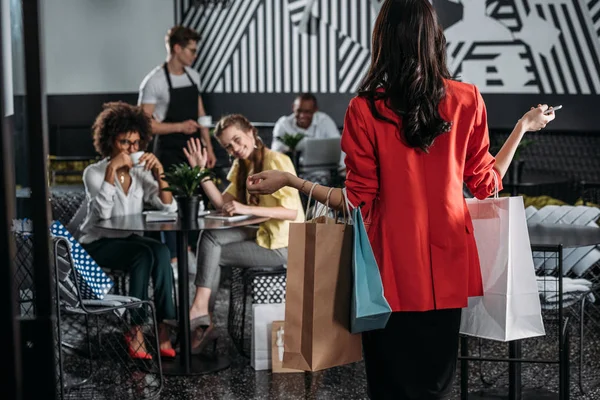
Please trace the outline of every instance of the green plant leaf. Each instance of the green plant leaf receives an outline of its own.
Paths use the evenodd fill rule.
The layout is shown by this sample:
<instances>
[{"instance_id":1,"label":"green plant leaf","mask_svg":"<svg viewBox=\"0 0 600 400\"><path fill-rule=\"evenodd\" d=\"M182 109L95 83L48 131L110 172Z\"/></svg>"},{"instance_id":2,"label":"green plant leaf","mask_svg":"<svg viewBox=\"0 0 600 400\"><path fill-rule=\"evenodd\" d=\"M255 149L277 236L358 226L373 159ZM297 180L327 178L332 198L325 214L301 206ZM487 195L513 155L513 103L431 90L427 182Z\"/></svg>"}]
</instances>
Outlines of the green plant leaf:
<instances>
[{"instance_id":1,"label":"green plant leaf","mask_svg":"<svg viewBox=\"0 0 600 400\"><path fill-rule=\"evenodd\" d=\"M208 169L197 166L193 168L187 164L181 163L182 164L173 165L169 170L164 173L163 178L169 185L165 190L173 193L174 195L179 196L192 197L200 194L200 183L203 178L207 176L211 176L212 172Z\"/></svg>"},{"instance_id":2,"label":"green plant leaf","mask_svg":"<svg viewBox=\"0 0 600 400\"><path fill-rule=\"evenodd\" d=\"M290 150L290 151L294 151L299 143L306 135L301 133L291 134L287 133L280 137L277 137L277 141L278 140L285 144Z\"/></svg>"}]
</instances>

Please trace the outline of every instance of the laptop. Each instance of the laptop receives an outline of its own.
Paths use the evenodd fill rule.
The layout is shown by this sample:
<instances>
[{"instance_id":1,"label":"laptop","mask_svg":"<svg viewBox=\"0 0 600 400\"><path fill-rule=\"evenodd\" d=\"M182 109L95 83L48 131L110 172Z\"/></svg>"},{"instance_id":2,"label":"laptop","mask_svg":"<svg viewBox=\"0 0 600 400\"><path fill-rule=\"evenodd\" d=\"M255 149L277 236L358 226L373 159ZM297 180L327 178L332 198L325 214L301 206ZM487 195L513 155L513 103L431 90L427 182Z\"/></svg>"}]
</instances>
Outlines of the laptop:
<instances>
[{"instance_id":1,"label":"laptop","mask_svg":"<svg viewBox=\"0 0 600 400\"><path fill-rule=\"evenodd\" d=\"M341 149L341 137L334 138L304 138L297 147L300 152L299 164L304 167L334 165L338 165L340 161Z\"/></svg>"}]
</instances>

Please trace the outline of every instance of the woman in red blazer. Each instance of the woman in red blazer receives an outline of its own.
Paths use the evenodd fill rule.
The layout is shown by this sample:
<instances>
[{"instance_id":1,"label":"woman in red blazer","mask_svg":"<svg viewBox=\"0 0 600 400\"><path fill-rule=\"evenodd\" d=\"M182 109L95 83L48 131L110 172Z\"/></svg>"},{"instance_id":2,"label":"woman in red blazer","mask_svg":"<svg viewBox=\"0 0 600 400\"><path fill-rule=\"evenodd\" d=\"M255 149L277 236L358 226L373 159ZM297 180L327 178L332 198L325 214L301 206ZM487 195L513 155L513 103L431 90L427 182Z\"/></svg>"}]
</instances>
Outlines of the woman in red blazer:
<instances>
[{"instance_id":1,"label":"woman in red blazer","mask_svg":"<svg viewBox=\"0 0 600 400\"><path fill-rule=\"evenodd\" d=\"M499 185L525 132L539 130L554 118L553 111L546 115L547 105L534 107L520 119L511 135L495 158L489 152L489 140L485 104L476 86L450 80L445 61L445 39L432 6L427 0L385 0L374 28L371 67L359 90L359 95L350 102L345 118L342 143L347 171L346 186L350 202L355 205L364 204L362 210L368 234L382 277L385 296L394 311L385 329L362 334L369 394L372 399L442 399L448 395L455 373L461 308L466 307L468 297L483 295L480 269L470 216L463 197L463 181L477 198L482 199L494 194L496 181ZM276 171L265 171L249 178L247 188L252 193L271 193L283 186L292 186L307 193L312 185L294 176ZM320 186L312 194L317 200L325 202L328 188ZM332 193L332 203L343 207L343 196L340 189Z\"/></svg>"}]
</instances>

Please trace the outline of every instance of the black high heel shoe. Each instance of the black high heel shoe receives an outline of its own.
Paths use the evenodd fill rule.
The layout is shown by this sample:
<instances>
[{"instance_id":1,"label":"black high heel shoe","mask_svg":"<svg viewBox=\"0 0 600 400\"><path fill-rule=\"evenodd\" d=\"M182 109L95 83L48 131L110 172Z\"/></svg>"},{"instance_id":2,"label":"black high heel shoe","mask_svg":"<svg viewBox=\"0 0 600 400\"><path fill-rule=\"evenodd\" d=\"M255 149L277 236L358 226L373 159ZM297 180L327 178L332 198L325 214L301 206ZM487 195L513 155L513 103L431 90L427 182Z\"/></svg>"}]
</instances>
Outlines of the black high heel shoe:
<instances>
[{"instance_id":1,"label":"black high heel shoe","mask_svg":"<svg viewBox=\"0 0 600 400\"><path fill-rule=\"evenodd\" d=\"M214 326L215 325L211 325L203 329L203 332L199 344L194 347L192 347L191 352L192 355L196 355L202 353L204 349L212 343L213 349L213 354L216 354L216 350L218 338L218 335ZM195 331L195 336L199 335L197 331Z\"/></svg>"},{"instance_id":2,"label":"black high heel shoe","mask_svg":"<svg viewBox=\"0 0 600 400\"><path fill-rule=\"evenodd\" d=\"M211 322L210 316L207 314L190 320L190 331L193 332L200 327L206 327L210 326ZM179 325L178 320L164 320L163 323L173 328L178 329Z\"/></svg>"},{"instance_id":3,"label":"black high heel shoe","mask_svg":"<svg viewBox=\"0 0 600 400\"><path fill-rule=\"evenodd\" d=\"M190 321L190 330L194 332L197 328L201 327L205 328L210 326L211 324L211 319L209 315L207 314L208 315L203 315L199 317L195 318Z\"/></svg>"}]
</instances>

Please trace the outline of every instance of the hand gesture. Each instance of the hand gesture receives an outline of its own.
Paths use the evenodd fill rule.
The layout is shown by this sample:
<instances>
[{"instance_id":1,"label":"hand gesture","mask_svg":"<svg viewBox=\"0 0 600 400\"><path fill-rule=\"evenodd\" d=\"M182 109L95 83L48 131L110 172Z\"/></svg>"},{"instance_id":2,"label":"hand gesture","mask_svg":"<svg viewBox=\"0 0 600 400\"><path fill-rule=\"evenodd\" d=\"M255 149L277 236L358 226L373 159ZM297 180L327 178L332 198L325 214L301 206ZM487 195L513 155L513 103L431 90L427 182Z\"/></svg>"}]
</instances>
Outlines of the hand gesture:
<instances>
[{"instance_id":1,"label":"hand gesture","mask_svg":"<svg viewBox=\"0 0 600 400\"><path fill-rule=\"evenodd\" d=\"M116 170L120 168L127 167L127 169L129 169L133 167L133 162L130 156L127 152L121 152L116 156L111 158L109 164L109 165L112 169Z\"/></svg>"},{"instance_id":2,"label":"hand gesture","mask_svg":"<svg viewBox=\"0 0 600 400\"><path fill-rule=\"evenodd\" d=\"M520 122L525 130L526 131L538 131L546 127L548 123L555 119L555 115L553 111L545 115L545 113L548 109L548 105L543 105L539 104L536 108L532 107L520 120Z\"/></svg>"},{"instance_id":3,"label":"hand gesture","mask_svg":"<svg viewBox=\"0 0 600 400\"><path fill-rule=\"evenodd\" d=\"M252 194L271 194L288 185L289 185L288 173L277 170L268 170L249 176L246 184L248 192Z\"/></svg>"},{"instance_id":4,"label":"hand gesture","mask_svg":"<svg viewBox=\"0 0 600 400\"><path fill-rule=\"evenodd\" d=\"M164 168L158 159L154 154L150 153L145 153L140 157L139 162L140 164L145 162L144 169L148 171L152 171L153 175L154 175L155 179L159 180L164 173Z\"/></svg>"},{"instance_id":5,"label":"hand gesture","mask_svg":"<svg viewBox=\"0 0 600 400\"><path fill-rule=\"evenodd\" d=\"M180 124L180 131L185 134L190 135L194 134L200 129L200 125L195 121L190 119L181 123Z\"/></svg>"},{"instance_id":6,"label":"hand gesture","mask_svg":"<svg viewBox=\"0 0 600 400\"><path fill-rule=\"evenodd\" d=\"M189 163L192 168L199 166L201 169L207 166L208 159L207 150L202 145L200 139L196 138L190 138L187 143L187 148L184 148L183 151Z\"/></svg>"},{"instance_id":7,"label":"hand gesture","mask_svg":"<svg viewBox=\"0 0 600 400\"><path fill-rule=\"evenodd\" d=\"M222 211L225 214L232 216L235 214L250 214L248 206L245 205L238 202L234 200L227 203L223 204Z\"/></svg>"}]
</instances>

